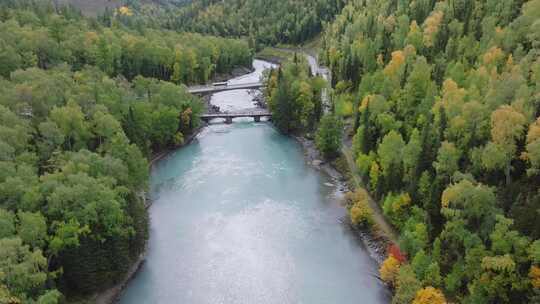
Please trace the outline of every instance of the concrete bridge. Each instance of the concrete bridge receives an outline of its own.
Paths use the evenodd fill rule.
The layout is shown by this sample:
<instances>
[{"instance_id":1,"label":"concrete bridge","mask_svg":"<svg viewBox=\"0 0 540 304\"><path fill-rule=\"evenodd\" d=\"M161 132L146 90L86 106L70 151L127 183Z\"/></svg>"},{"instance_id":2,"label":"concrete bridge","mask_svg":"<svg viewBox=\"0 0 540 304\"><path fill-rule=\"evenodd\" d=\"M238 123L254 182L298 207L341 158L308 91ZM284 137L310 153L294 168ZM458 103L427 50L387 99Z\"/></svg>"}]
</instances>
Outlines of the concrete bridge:
<instances>
[{"instance_id":1,"label":"concrete bridge","mask_svg":"<svg viewBox=\"0 0 540 304\"><path fill-rule=\"evenodd\" d=\"M225 84L214 85L196 86L188 87L188 92L192 94L196 94L203 95L226 91L244 89L259 89L265 85L261 82L253 82L255 83L233 84L229 84L231 85Z\"/></svg>"},{"instance_id":2,"label":"concrete bridge","mask_svg":"<svg viewBox=\"0 0 540 304\"><path fill-rule=\"evenodd\" d=\"M267 117L270 119L272 115L268 110L258 110L256 111L237 112L229 113L222 113L208 114L204 114L200 116L201 120L208 122L213 119L220 118L225 119L225 123L230 124L234 118L245 117L253 117L255 122L260 122L261 117Z\"/></svg>"}]
</instances>

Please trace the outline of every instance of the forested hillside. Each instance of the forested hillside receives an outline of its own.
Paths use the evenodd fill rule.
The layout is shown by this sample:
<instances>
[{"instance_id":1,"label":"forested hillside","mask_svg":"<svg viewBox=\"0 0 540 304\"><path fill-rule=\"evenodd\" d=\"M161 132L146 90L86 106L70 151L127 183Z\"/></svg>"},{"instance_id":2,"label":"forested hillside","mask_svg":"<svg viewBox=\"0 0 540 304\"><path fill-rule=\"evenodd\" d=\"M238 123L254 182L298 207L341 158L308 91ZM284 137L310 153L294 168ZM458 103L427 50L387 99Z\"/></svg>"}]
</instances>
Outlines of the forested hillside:
<instances>
[{"instance_id":1,"label":"forested hillside","mask_svg":"<svg viewBox=\"0 0 540 304\"><path fill-rule=\"evenodd\" d=\"M386 0L382 1L352 1L325 31L321 58L333 71L335 111L345 119L351 117L355 128L353 145L358 167L371 194L379 201L386 216L400 233L400 251L394 249L381 268L381 277L396 289L393 303L540 303L540 224L538 220L540 201L540 0L477 1ZM360 192L355 199L359 201L351 211L352 222L363 224L367 196Z\"/></svg>"},{"instance_id":2,"label":"forested hillside","mask_svg":"<svg viewBox=\"0 0 540 304\"><path fill-rule=\"evenodd\" d=\"M149 5L156 7L173 5L176 6L180 6L185 4L191 2L191 0L53 0L54 3L61 6L64 5L70 5L79 10L86 16L97 16L103 14L106 10L112 11L120 7L125 6L134 7L132 6ZM5 0L8 1L14 1L12 0Z\"/></svg>"},{"instance_id":3,"label":"forested hillside","mask_svg":"<svg viewBox=\"0 0 540 304\"><path fill-rule=\"evenodd\" d=\"M8 77L11 72L19 68L37 67L46 69L66 62L76 70L88 65L96 66L111 76L122 75L130 79L138 75L186 84L191 83L205 82L216 73L228 72L238 65L251 65L252 54L245 41L206 36L155 29L133 30L116 20L130 14L129 8L119 11L117 17L111 17L103 26L94 20L82 18L77 11L65 7L61 8L62 15L54 13L54 7L46 2L32 5L32 10L27 10L23 0L11 6L7 5L0 6L0 42L0 75Z\"/></svg>"},{"instance_id":4,"label":"forested hillside","mask_svg":"<svg viewBox=\"0 0 540 304\"><path fill-rule=\"evenodd\" d=\"M0 303L58 303L63 296L87 294L104 289L119 281L143 251L146 243L148 218L143 199L148 182L148 157L166 148L178 145L200 125L198 115L204 109L199 99L187 93L183 84L205 82L216 72L227 72L237 66L251 64L252 54L246 43L236 40L159 30L134 31L112 18L110 26L104 26L95 20L87 19L72 9L64 7L57 12L52 4L45 1L7 1L0 4Z\"/></svg>"},{"instance_id":5,"label":"forested hillside","mask_svg":"<svg viewBox=\"0 0 540 304\"><path fill-rule=\"evenodd\" d=\"M341 0L309 0L305 1L287 0L227 0L223 1L209 0L196 0L179 8L167 7L154 7L146 6L139 10L134 19L130 21L149 26L165 27L173 30L190 31L221 36L238 37L249 37L252 46L259 45L272 45L278 43L300 43L317 35L322 29L324 23L331 20L339 12L347 1Z\"/></svg>"}]
</instances>

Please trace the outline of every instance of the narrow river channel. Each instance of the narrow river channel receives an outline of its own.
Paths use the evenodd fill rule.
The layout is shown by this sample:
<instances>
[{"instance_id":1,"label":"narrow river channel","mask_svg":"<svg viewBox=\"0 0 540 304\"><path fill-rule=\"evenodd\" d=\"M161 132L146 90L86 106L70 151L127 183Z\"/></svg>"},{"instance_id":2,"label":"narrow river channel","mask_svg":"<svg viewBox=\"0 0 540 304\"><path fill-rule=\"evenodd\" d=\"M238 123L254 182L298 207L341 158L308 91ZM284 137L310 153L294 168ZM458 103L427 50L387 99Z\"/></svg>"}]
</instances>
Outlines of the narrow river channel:
<instances>
[{"instance_id":1,"label":"narrow river channel","mask_svg":"<svg viewBox=\"0 0 540 304\"><path fill-rule=\"evenodd\" d=\"M151 180L151 195L154 203L150 209L151 225L148 258L122 295L120 304L160 303L201 304L342 304L355 303L370 304L389 303L388 290L376 279L377 267L364 246L342 221L346 211L338 204L339 191L328 183L335 183L305 163L301 147L292 139L279 134L269 122L255 123L248 120L230 124L213 124L203 130L194 142L158 162L153 169ZM226 111L254 107L253 95L244 90L218 93L212 97L212 102ZM231 83L256 81L268 63L255 59L253 74L233 79Z\"/></svg>"}]
</instances>

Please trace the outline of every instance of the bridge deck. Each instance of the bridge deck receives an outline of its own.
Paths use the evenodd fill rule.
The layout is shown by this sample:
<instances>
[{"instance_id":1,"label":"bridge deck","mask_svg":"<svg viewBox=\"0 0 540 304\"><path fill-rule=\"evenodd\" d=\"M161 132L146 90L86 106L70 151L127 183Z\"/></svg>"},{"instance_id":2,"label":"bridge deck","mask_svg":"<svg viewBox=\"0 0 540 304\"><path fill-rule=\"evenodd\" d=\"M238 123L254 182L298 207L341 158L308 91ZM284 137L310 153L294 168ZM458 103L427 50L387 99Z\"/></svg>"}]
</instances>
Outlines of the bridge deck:
<instances>
[{"instance_id":1,"label":"bridge deck","mask_svg":"<svg viewBox=\"0 0 540 304\"><path fill-rule=\"evenodd\" d=\"M193 86L188 88L188 92L192 94L205 94L226 91L244 89L258 89L264 86L264 84L260 82L255 83L235 84L215 86L214 85L202 86Z\"/></svg>"},{"instance_id":2,"label":"bridge deck","mask_svg":"<svg viewBox=\"0 0 540 304\"><path fill-rule=\"evenodd\" d=\"M260 111L241 112L231 113L224 113L208 114L204 114L199 117L204 121L208 122L213 119L219 118L224 119L227 124L232 123L233 118L248 117L253 117L256 122L260 122L261 117L268 117L269 119L273 116L272 115L269 111L265 110Z\"/></svg>"},{"instance_id":3,"label":"bridge deck","mask_svg":"<svg viewBox=\"0 0 540 304\"><path fill-rule=\"evenodd\" d=\"M208 114L204 114L199 117L202 119L223 118L232 117L230 118L245 117L254 117L259 116L257 117L268 116L272 116L272 114L268 111L256 111L252 112L240 112L224 113Z\"/></svg>"}]
</instances>

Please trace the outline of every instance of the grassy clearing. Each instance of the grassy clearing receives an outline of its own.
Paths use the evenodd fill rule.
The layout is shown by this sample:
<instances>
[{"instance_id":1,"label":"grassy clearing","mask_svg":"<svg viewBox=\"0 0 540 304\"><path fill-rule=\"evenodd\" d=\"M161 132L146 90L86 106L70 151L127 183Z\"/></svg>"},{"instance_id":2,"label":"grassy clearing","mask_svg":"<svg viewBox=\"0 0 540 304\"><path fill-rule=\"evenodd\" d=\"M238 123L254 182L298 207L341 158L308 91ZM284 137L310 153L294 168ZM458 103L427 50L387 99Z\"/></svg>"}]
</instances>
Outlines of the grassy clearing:
<instances>
[{"instance_id":1,"label":"grassy clearing","mask_svg":"<svg viewBox=\"0 0 540 304\"><path fill-rule=\"evenodd\" d=\"M257 53L255 57L259 59L266 60L271 62L280 63L287 60L292 59L294 55L294 53L288 50L283 49L279 48L269 47L264 48L264 49Z\"/></svg>"}]
</instances>

